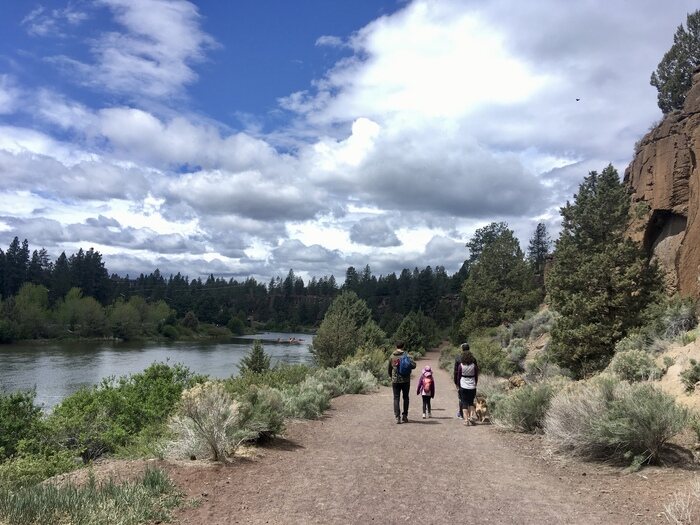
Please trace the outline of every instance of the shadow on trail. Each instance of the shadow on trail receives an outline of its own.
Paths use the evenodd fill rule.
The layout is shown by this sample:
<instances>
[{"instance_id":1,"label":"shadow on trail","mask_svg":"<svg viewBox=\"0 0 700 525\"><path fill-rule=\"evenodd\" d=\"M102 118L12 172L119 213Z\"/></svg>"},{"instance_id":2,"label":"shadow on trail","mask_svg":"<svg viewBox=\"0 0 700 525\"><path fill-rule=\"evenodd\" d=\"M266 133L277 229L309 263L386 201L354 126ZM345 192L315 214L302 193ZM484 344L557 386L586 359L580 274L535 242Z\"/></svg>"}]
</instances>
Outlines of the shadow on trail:
<instances>
[{"instance_id":1,"label":"shadow on trail","mask_svg":"<svg viewBox=\"0 0 700 525\"><path fill-rule=\"evenodd\" d=\"M285 451L292 451L297 450L305 448L296 442L282 437L278 437L269 442L265 447L271 449Z\"/></svg>"}]
</instances>

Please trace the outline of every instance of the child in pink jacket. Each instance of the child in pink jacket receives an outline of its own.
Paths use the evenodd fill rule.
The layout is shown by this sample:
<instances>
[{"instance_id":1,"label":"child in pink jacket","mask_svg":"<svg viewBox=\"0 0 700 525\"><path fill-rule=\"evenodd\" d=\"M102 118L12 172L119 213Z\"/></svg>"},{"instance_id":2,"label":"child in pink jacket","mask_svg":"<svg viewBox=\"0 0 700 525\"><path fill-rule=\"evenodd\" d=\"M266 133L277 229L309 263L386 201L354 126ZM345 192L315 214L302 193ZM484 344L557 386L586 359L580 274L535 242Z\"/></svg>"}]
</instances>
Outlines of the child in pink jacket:
<instances>
[{"instance_id":1,"label":"child in pink jacket","mask_svg":"<svg viewBox=\"0 0 700 525\"><path fill-rule=\"evenodd\" d=\"M426 365L423 369L417 385L417 395L422 395L423 405L423 419L431 417L431 400L435 394L435 380L430 366Z\"/></svg>"}]
</instances>

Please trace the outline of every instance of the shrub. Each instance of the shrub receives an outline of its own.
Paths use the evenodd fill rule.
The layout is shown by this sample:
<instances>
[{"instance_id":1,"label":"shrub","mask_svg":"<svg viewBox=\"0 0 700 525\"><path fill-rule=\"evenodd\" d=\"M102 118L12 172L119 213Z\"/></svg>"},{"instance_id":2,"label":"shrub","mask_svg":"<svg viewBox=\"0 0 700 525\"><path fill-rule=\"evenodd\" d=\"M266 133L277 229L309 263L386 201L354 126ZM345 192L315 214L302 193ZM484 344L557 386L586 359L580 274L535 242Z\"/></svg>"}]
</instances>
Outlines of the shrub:
<instances>
[{"instance_id":1,"label":"shrub","mask_svg":"<svg viewBox=\"0 0 700 525\"><path fill-rule=\"evenodd\" d=\"M266 441L280 434L284 428L284 400L280 391L269 387L252 387L241 399L238 414L240 427L251 434L251 439L257 441Z\"/></svg>"},{"instance_id":2,"label":"shrub","mask_svg":"<svg viewBox=\"0 0 700 525\"><path fill-rule=\"evenodd\" d=\"M55 475L76 469L81 463L68 451L64 450L46 454L19 455L0 464L0 492L5 489L15 490L19 488L34 485Z\"/></svg>"},{"instance_id":3,"label":"shrub","mask_svg":"<svg viewBox=\"0 0 700 525\"><path fill-rule=\"evenodd\" d=\"M316 419L320 417L326 409L330 408L330 395L322 383L316 377L309 377L303 383L289 387L283 391L284 405L284 412L287 417L299 419Z\"/></svg>"},{"instance_id":4,"label":"shrub","mask_svg":"<svg viewBox=\"0 0 700 525\"><path fill-rule=\"evenodd\" d=\"M228 392L236 398L241 398L252 386L268 386L273 388L282 389L288 386L296 385L302 382L312 373L314 369L306 365L300 364L286 364L280 363L271 369L261 373L255 374L246 374L225 380L222 383Z\"/></svg>"},{"instance_id":5,"label":"shrub","mask_svg":"<svg viewBox=\"0 0 700 525\"><path fill-rule=\"evenodd\" d=\"M683 525L696 523L700 522L700 479L696 477L691 483L687 490L673 494L670 501L664 505L664 515L669 523L676 525Z\"/></svg>"},{"instance_id":6,"label":"shrub","mask_svg":"<svg viewBox=\"0 0 700 525\"><path fill-rule=\"evenodd\" d=\"M640 464L656 461L664 444L687 425L688 411L677 405L672 397L646 383L629 384L604 375L593 381L578 384L560 391L553 399L545 423L546 435L556 449L589 459L612 459Z\"/></svg>"},{"instance_id":7,"label":"shrub","mask_svg":"<svg viewBox=\"0 0 700 525\"><path fill-rule=\"evenodd\" d=\"M649 334L642 331L643 332L635 332L631 333L616 343L615 348L615 354L632 350L643 351L647 351L651 345L652 339Z\"/></svg>"},{"instance_id":8,"label":"shrub","mask_svg":"<svg viewBox=\"0 0 700 525\"><path fill-rule=\"evenodd\" d=\"M84 388L66 398L56 406L47 421L48 433L63 445L78 451L86 461L126 445L147 427L163 425L179 400L183 390L203 378L193 375L185 366L154 363L142 372L117 379L109 378L96 387Z\"/></svg>"},{"instance_id":9,"label":"shrub","mask_svg":"<svg viewBox=\"0 0 700 525\"><path fill-rule=\"evenodd\" d=\"M514 371L523 369L522 363L527 355L528 351L525 340L520 338L513 338L510 342L507 348L506 347L507 359L513 364Z\"/></svg>"},{"instance_id":10,"label":"shrub","mask_svg":"<svg viewBox=\"0 0 700 525\"><path fill-rule=\"evenodd\" d=\"M173 339L171 340L177 339L179 335L177 330L174 326L170 325L165 325L161 327L161 332L164 337L168 339Z\"/></svg>"},{"instance_id":11,"label":"shrub","mask_svg":"<svg viewBox=\"0 0 700 525\"><path fill-rule=\"evenodd\" d=\"M665 338L670 340L675 338L685 332L689 331L697 325L697 319L695 313L695 305L692 300L684 299L676 299L669 302L665 310L662 318L662 322L665 329L664 334Z\"/></svg>"},{"instance_id":12,"label":"shrub","mask_svg":"<svg viewBox=\"0 0 700 525\"><path fill-rule=\"evenodd\" d=\"M343 365L354 367L364 371L370 372L377 380L381 384L387 385L390 381L387 371L387 365L388 357L386 353L383 349L367 345L362 345L353 356L346 359L343 363Z\"/></svg>"},{"instance_id":13,"label":"shrub","mask_svg":"<svg viewBox=\"0 0 700 525\"><path fill-rule=\"evenodd\" d=\"M182 499L172 483L161 470L149 469L136 481L116 484L112 481L97 484L92 476L88 483L80 487L70 484L59 486L48 484L25 488L17 491L0 491L0 520L13 525L27 525L41 523L70 523L91 524L108 523L118 525L135 525L141 523L155 523L170 520L170 510L179 505Z\"/></svg>"},{"instance_id":14,"label":"shrub","mask_svg":"<svg viewBox=\"0 0 700 525\"><path fill-rule=\"evenodd\" d=\"M649 354L641 350L627 350L615 354L609 366L610 370L623 380L633 382L658 379L662 374L661 370L657 367Z\"/></svg>"},{"instance_id":15,"label":"shrub","mask_svg":"<svg viewBox=\"0 0 700 525\"><path fill-rule=\"evenodd\" d=\"M239 414L239 405L225 390L221 384L209 381L184 391L176 414L171 418L170 429L174 436L168 447L169 452L179 457L211 458L215 461L225 461L234 454L236 448L241 442L256 438L255 433L241 428Z\"/></svg>"},{"instance_id":16,"label":"shrub","mask_svg":"<svg viewBox=\"0 0 700 525\"><path fill-rule=\"evenodd\" d=\"M461 351L459 347L451 346L444 346L441 351L438 363L439 367L451 373L453 372L454 364L456 359L461 355Z\"/></svg>"},{"instance_id":17,"label":"shrub","mask_svg":"<svg viewBox=\"0 0 700 525\"><path fill-rule=\"evenodd\" d=\"M42 409L34 404L36 393L32 390L5 394L0 391L0 461L4 458L14 455L17 450L17 446L20 441L29 437L33 434L37 423L41 417Z\"/></svg>"},{"instance_id":18,"label":"shrub","mask_svg":"<svg viewBox=\"0 0 700 525\"><path fill-rule=\"evenodd\" d=\"M377 379L369 372L363 371L356 367L341 365L336 367L318 370L313 376L320 381L331 397L335 397L345 394L364 394L376 390L377 386Z\"/></svg>"},{"instance_id":19,"label":"shrub","mask_svg":"<svg viewBox=\"0 0 700 525\"><path fill-rule=\"evenodd\" d=\"M682 371L680 375L682 381L685 386L686 392L692 392L695 390L695 386L698 381L700 381L700 364L694 359L689 359L689 367Z\"/></svg>"},{"instance_id":20,"label":"shrub","mask_svg":"<svg viewBox=\"0 0 700 525\"><path fill-rule=\"evenodd\" d=\"M525 368L526 370L526 379L531 382L538 382L557 377L570 377L570 372L551 361L547 353L543 352L536 356L533 360L526 362Z\"/></svg>"},{"instance_id":21,"label":"shrub","mask_svg":"<svg viewBox=\"0 0 700 525\"><path fill-rule=\"evenodd\" d=\"M260 373L270 369L270 356L265 353L262 342L259 339L255 340L250 352L242 359L239 365L239 368L242 374L249 373Z\"/></svg>"},{"instance_id":22,"label":"shrub","mask_svg":"<svg viewBox=\"0 0 700 525\"><path fill-rule=\"evenodd\" d=\"M510 392L493 407L494 419L498 424L515 431L524 432L537 432L543 428L544 421L553 393L553 389L551 385L544 383L538 384L527 384Z\"/></svg>"},{"instance_id":23,"label":"shrub","mask_svg":"<svg viewBox=\"0 0 700 525\"><path fill-rule=\"evenodd\" d=\"M515 367L513 363L508 360L504 351L498 343L487 337L481 337L474 340L470 345L471 351L478 363L480 372L493 374L499 376L509 376L515 371Z\"/></svg>"}]
</instances>

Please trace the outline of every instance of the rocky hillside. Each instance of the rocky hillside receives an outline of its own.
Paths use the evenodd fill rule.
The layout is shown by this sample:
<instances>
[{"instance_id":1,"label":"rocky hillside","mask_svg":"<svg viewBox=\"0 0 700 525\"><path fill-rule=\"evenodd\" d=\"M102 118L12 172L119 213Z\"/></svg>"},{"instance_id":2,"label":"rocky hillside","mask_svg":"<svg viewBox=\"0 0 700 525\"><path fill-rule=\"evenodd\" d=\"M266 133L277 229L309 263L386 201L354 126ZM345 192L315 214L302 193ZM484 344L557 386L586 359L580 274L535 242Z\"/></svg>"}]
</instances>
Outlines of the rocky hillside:
<instances>
[{"instance_id":1,"label":"rocky hillside","mask_svg":"<svg viewBox=\"0 0 700 525\"><path fill-rule=\"evenodd\" d=\"M693 85L686 99L683 110L670 113L637 144L634 158L625 173L625 181L632 187L632 210L635 220L629 232L631 236L642 243L647 251L655 256L665 271L668 292L679 292L684 295L700 297L700 217L698 213L700 206L700 172L697 165L697 158L700 153L700 70L695 70Z\"/></svg>"}]
</instances>

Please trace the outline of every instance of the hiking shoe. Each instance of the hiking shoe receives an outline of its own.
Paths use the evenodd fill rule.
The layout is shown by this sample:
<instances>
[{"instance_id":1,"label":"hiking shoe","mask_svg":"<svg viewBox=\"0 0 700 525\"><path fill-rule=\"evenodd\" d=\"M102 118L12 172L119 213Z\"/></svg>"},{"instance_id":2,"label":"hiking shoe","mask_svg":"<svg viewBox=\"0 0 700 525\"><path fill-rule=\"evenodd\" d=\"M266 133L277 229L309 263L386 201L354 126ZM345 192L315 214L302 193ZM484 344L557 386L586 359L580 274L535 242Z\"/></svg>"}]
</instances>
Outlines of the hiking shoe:
<instances>
[{"instance_id":1,"label":"hiking shoe","mask_svg":"<svg viewBox=\"0 0 700 525\"><path fill-rule=\"evenodd\" d=\"M425 419L426 419L427 416L426 413L423 413L422 418Z\"/></svg>"},{"instance_id":2,"label":"hiking shoe","mask_svg":"<svg viewBox=\"0 0 700 525\"><path fill-rule=\"evenodd\" d=\"M458 411L456 417L458 419L464 419L460 411Z\"/></svg>"},{"instance_id":3,"label":"hiking shoe","mask_svg":"<svg viewBox=\"0 0 700 525\"><path fill-rule=\"evenodd\" d=\"M403 415L402 418L402 422L404 423L408 423L408 420L407 415Z\"/></svg>"},{"instance_id":4,"label":"hiking shoe","mask_svg":"<svg viewBox=\"0 0 700 525\"><path fill-rule=\"evenodd\" d=\"M475 417L471 417L470 416L469 421L471 424L472 425L476 425L476 421L477 421Z\"/></svg>"},{"instance_id":5,"label":"hiking shoe","mask_svg":"<svg viewBox=\"0 0 700 525\"><path fill-rule=\"evenodd\" d=\"M430 418L432 417L431 413L429 410L428 415L427 417Z\"/></svg>"},{"instance_id":6,"label":"hiking shoe","mask_svg":"<svg viewBox=\"0 0 700 525\"><path fill-rule=\"evenodd\" d=\"M395 420L396 420L396 424L401 424L401 422L402 422L400 417L396 417Z\"/></svg>"}]
</instances>

